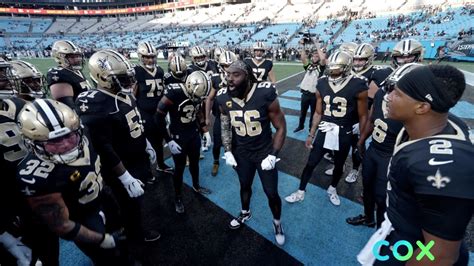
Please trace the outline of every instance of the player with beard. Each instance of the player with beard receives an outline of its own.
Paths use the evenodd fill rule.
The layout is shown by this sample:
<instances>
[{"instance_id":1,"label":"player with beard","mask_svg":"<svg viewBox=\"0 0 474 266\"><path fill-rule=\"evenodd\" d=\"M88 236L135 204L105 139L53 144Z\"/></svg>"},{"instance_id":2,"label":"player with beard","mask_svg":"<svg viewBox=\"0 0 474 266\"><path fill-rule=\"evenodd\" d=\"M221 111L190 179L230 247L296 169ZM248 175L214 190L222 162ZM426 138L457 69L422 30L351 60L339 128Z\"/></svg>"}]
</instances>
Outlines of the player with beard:
<instances>
[{"instance_id":1,"label":"player with beard","mask_svg":"<svg viewBox=\"0 0 474 266\"><path fill-rule=\"evenodd\" d=\"M253 73L255 77L258 82L266 81L270 81L274 85L276 84L276 80L275 75L273 71L273 62L270 60L265 58L266 48L264 42L256 42L252 48L253 52L252 54L252 58L247 58L243 61L250 66L251 66Z\"/></svg>"},{"instance_id":2,"label":"player with beard","mask_svg":"<svg viewBox=\"0 0 474 266\"><path fill-rule=\"evenodd\" d=\"M157 52L155 47L149 42L140 42L137 51L139 58L139 64L134 67L137 84L136 94L138 108L144 121L145 134L148 140L147 145L151 145L150 153L152 150L156 151L156 159L157 165L156 170L160 172L172 174L174 169L164 163L163 150L163 136L160 135L160 131L154 120L154 115L156 111L156 107L164 93L163 81L164 77L164 72L162 68L157 65ZM154 176L152 180L146 180L150 183L153 183Z\"/></svg>"},{"instance_id":3,"label":"player with beard","mask_svg":"<svg viewBox=\"0 0 474 266\"><path fill-rule=\"evenodd\" d=\"M227 87L227 81L225 75L225 71L233 62L237 60L237 56L232 52L228 51L224 51L219 58L219 66L221 70L219 74L216 74L211 77L211 83L212 87L206 101L205 108L206 106L206 125L209 126L211 125L211 113L215 117L213 127L213 136L214 142L212 151L214 160L211 175L216 176L218 172L219 167L220 151L222 145L221 132L220 113L219 106L215 98L218 91L223 88Z\"/></svg>"},{"instance_id":4,"label":"player with beard","mask_svg":"<svg viewBox=\"0 0 474 266\"><path fill-rule=\"evenodd\" d=\"M269 82L258 82L253 74L251 67L242 61L237 60L226 69L228 86L218 90L217 97L221 112L222 141L225 151L226 164L234 167L239 177L240 186L241 210L238 216L231 221L229 225L231 229L237 229L251 218L250 203L253 180L257 171L261 180L264 191L268 199L269 206L273 215L273 226L276 242L280 245L285 244L285 236L281 221L281 201L278 191L278 172L275 166L278 160L277 156L284 143L286 135L286 122L278 101L275 87ZM272 140L272 126L277 130Z\"/></svg>"},{"instance_id":5,"label":"player with beard","mask_svg":"<svg viewBox=\"0 0 474 266\"><path fill-rule=\"evenodd\" d=\"M343 167L351 146L353 118L357 113L360 127L363 128L367 119L367 90L368 88L366 79L351 74L352 62L352 56L345 52L341 51L337 51L329 57L327 66L328 76L324 76L318 81L316 95L317 98L316 109L313 120L313 124L306 142L306 147L311 150L307 163L302 173L300 185L298 190L285 198L286 201L292 203L304 200L305 190L307 184L312 176L312 172L322 159L324 154L328 150L334 150L334 171L331 183L327 191L330 202L336 206L340 206L340 200L337 194L336 187L343 173Z\"/></svg>"},{"instance_id":6,"label":"player with beard","mask_svg":"<svg viewBox=\"0 0 474 266\"><path fill-rule=\"evenodd\" d=\"M374 264L379 265L431 265L467 265L469 254L463 241L466 230L474 212L474 180L472 176L474 169L472 162L474 155L474 148L467 134L449 118L448 112L461 98L466 86L463 73L450 65L431 65L417 67L403 76L396 84L395 88L387 97L387 112L388 118L402 122L404 127L398 135L395 143L394 152L389 165L387 189L387 212L381 227L371 238L357 257L359 262L364 265ZM396 253L403 254L411 253L411 257L400 261L391 254ZM407 244L393 246L400 240L407 242ZM408 244L415 248L409 250Z\"/></svg>"},{"instance_id":7,"label":"player with beard","mask_svg":"<svg viewBox=\"0 0 474 266\"><path fill-rule=\"evenodd\" d=\"M92 88L87 80L84 76L82 70L84 63L84 56L80 48L70 41L62 40L55 42L52 47L52 56L58 65L58 66L48 70L47 77L47 83L51 93L51 97L73 108L76 107L74 103L79 94Z\"/></svg>"}]
</instances>

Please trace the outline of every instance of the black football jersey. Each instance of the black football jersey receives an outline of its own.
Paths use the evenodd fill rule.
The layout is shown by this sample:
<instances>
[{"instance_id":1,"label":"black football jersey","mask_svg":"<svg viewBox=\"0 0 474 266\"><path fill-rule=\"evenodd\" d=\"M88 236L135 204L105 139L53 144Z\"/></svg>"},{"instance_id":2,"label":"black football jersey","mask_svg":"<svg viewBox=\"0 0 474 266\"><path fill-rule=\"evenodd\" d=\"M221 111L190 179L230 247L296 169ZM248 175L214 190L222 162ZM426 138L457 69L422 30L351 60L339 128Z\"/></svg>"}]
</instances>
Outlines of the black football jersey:
<instances>
[{"instance_id":1,"label":"black football jersey","mask_svg":"<svg viewBox=\"0 0 474 266\"><path fill-rule=\"evenodd\" d=\"M324 76L319 79L316 87L320 94L322 99L322 110L323 112L321 121L331 122L344 127L353 127L355 117L357 117L357 98L359 93L368 90L367 80L360 76L349 75L342 83L336 84L329 81L327 76Z\"/></svg>"},{"instance_id":2,"label":"black football jersey","mask_svg":"<svg viewBox=\"0 0 474 266\"><path fill-rule=\"evenodd\" d=\"M374 129L372 133L372 141L370 145L382 154L388 157L392 156L396 138L398 134L403 126L401 122L386 118L385 115L387 112L387 102L384 100L385 92L384 90L378 90L374 97L374 101L372 114L372 118L374 125Z\"/></svg>"},{"instance_id":3,"label":"black football jersey","mask_svg":"<svg viewBox=\"0 0 474 266\"><path fill-rule=\"evenodd\" d=\"M217 63L213 60L208 60L203 68L200 67L194 64L189 65L188 68L191 69L191 73L192 72L200 70L203 71L209 75L209 76L219 73L218 67Z\"/></svg>"},{"instance_id":4,"label":"black football jersey","mask_svg":"<svg viewBox=\"0 0 474 266\"><path fill-rule=\"evenodd\" d=\"M422 224L416 194L451 197L461 199L474 200L474 165L471 161L474 157L474 148L468 136L464 134L461 128L450 120L448 126L441 132L435 136L409 141L405 129L402 129L397 138L392 158L389 166L387 190L387 214L397 233L406 240L414 244L416 240L422 240L423 236L420 226Z\"/></svg>"},{"instance_id":5,"label":"black football jersey","mask_svg":"<svg viewBox=\"0 0 474 266\"><path fill-rule=\"evenodd\" d=\"M47 77L47 81L48 87L55 84L60 83L66 83L71 85L73 89L73 100L76 100L77 96L81 93L88 90L92 89L92 87L81 71L73 71L65 68L59 67L55 67L48 70Z\"/></svg>"},{"instance_id":6,"label":"black football jersey","mask_svg":"<svg viewBox=\"0 0 474 266\"><path fill-rule=\"evenodd\" d=\"M373 81L380 89L382 83L393 71L394 70L390 67L374 65L373 65L367 69L366 70L359 73L357 74L363 76L368 79L368 84L369 84Z\"/></svg>"},{"instance_id":7,"label":"black football jersey","mask_svg":"<svg viewBox=\"0 0 474 266\"><path fill-rule=\"evenodd\" d=\"M217 93L220 89L228 87L227 86L227 81L223 73L219 73L221 74L215 74L211 77L211 81L212 87L216 92ZM215 99L213 102L212 112L214 116L219 116L220 114L219 105L217 101Z\"/></svg>"},{"instance_id":8,"label":"black football jersey","mask_svg":"<svg viewBox=\"0 0 474 266\"><path fill-rule=\"evenodd\" d=\"M166 90L166 86L170 84L183 83L185 83L186 78L181 79L177 78L174 76L169 72L168 72L164 74L164 83L163 81ZM186 71L188 76L191 72L192 74L192 71L189 67Z\"/></svg>"},{"instance_id":9,"label":"black football jersey","mask_svg":"<svg viewBox=\"0 0 474 266\"><path fill-rule=\"evenodd\" d=\"M112 167L122 160L125 166L141 160L149 160L146 151L146 140L142 118L136 104L136 100L132 94L125 94L121 93L116 95L101 89L94 89L83 93L79 96L76 102L76 111L79 115L83 123L89 131L92 143L95 149L101 157L102 163ZM107 148L112 149L112 151L105 149Z\"/></svg>"},{"instance_id":10,"label":"black football jersey","mask_svg":"<svg viewBox=\"0 0 474 266\"><path fill-rule=\"evenodd\" d=\"M61 193L64 200L68 208L72 219L81 214L99 207L99 195L103 186L100 159L93 149L86 137L84 137L84 153L82 157L71 163L67 164L58 164L48 161L42 160L33 153L29 153L21 162L18 168L16 177L17 183L22 194L26 197L33 197L45 195L53 193Z\"/></svg>"},{"instance_id":11,"label":"black football jersey","mask_svg":"<svg viewBox=\"0 0 474 266\"><path fill-rule=\"evenodd\" d=\"M171 134L173 138L183 138L187 136L191 136L198 133L198 124L196 119L201 107L201 103L194 102L187 97L184 92L184 84L169 84L166 89L165 96L174 103L169 109L169 114L170 120L169 129Z\"/></svg>"},{"instance_id":12,"label":"black football jersey","mask_svg":"<svg viewBox=\"0 0 474 266\"><path fill-rule=\"evenodd\" d=\"M0 213L2 213L2 217L0 220L0 232L5 229L4 226L5 225L12 221L11 219L18 215L21 196L16 186L16 173L18 164L28 153L21 136L20 131L16 123L16 119L25 102L21 99L13 97L14 98L0 100L0 167L1 171L0 180L1 184L0 189Z\"/></svg>"},{"instance_id":13,"label":"black football jersey","mask_svg":"<svg viewBox=\"0 0 474 266\"><path fill-rule=\"evenodd\" d=\"M257 151L267 154L271 151L272 145L272 133L270 123L270 119L268 116L268 108L273 101L277 98L277 93L275 87L269 82L261 82L253 85L245 100L231 97L226 87L217 92L217 100L224 114L229 115L233 131L233 141L234 149L241 149L252 152Z\"/></svg>"},{"instance_id":14,"label":"black football jersey","mask_svg":"<svg viewBox=\"0 0 474 266\"><path fill-rule=\"evenodd\" d=\"M158 104L164 92L163 81L164 76L164 72L162 68L157 65L152 73L147 69L141 66L135 66L135 75L137 82L138 89L136 94L137 102L138 107L140 111L151 113L155 112Z\"/></svg>"},{"instance_id":15,"label":"black football jersey","mask_svg":"<svg viewBox=\"0 0 474 266\"><path fill-rule=\"evenodd\" d=\"M255 77L259 82L268 80L268 73L272 70L273 66L273 62L272 61L268 59L264 59L259 63L258 64L251 58L247 58L243 60L246 64L250 65L253 71L253 73Z\"/></svg>"}]
</instances>

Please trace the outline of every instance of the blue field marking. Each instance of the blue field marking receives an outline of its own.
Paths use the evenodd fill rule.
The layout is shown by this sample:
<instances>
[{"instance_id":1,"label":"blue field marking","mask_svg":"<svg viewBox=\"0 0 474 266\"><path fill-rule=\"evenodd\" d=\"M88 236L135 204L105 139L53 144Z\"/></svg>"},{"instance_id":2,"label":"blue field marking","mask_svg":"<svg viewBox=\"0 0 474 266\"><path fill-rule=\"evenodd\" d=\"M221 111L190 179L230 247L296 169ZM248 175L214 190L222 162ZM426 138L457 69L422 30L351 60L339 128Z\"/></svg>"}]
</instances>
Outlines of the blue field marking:
<instances>
[{"instance_id":1,"label":"blue field marking","mask_svg":"<svg viewBox=\"0 0 474 266\"><path fill-rule=\"evenodd\" d=\"M301 92L298 90L289 90L279 96L292 97L297 98L301 98Z\"/></svg>"},{"instance_id":2,"label":"blue field marking","mask_svg":"<svg viewBox=\"0 0 474 266\"><path fill-rule=\"evenodd\" d=\"M454 107L450 109L450 112L461 118L474 119L474 104L472 104L466 101L459 101Z\"/></svg>"},{"instance_id":3,"label":"blue field marking","mask_svg":"<svg viewBox=\"0 0 474 266\"><path fill-rule=\"evenodd\" d=\"M293 130L298 127L299 122L299 118L298 116L290 115L285 115L286 122L287 126L287 137L297 139L304 142L306 139L308 135L309 131L309 117L312 113L308 112L306 117L304 127L305 127L303 130L293 134Z\"/></svg>"},{"instance_id":4,"label":"blue field marking","mask_svg":"<svg viewBox=\"0 0 474 266\"><path fill-rule=\"evenodd\" d=\"M299 204L290 205L284 201L283 197L295 191L299 184L299 179L281 172L279 172L279 191L282 198L283 209L282 214L282 220L287 237L287 242L282 248L297 259L308 265L357 265L356 255L364 245L373 231L373 229L351 226L345 223L345 218L362 213L362 206L341 197L341 206L335 207L330 203L325 190L308 183L305 201ZM236 215L240 210L239 182L235 170L225 165L225 161L221 160L221 166L217 177L211 177L210 173L213 161L211 153L206 153L205 158L200 161L200 185L211 189L213 193L207 196L212 201L232 215ZM272 225L272 216L258 176L256 176L253 185L253 193L251 207L253 218L247 223L250 227L270 241L275 242ZM192 185L192 181L187 168L184 180L187 185ZM198 215L200 210L189 210L190 215ZM226 222L222 227L229 227ZM239 234L238 230L230 233ZM173 164L170 158L167 163Z\"/></svg>"},{"instance_id":5,"label":"blue field marking","mask_svg":"<svg viewBox=\"0 0 474 266\"><path fill-rule=\"evenodd\" d=\"M91 260L71 241L60 240L60 260L59 258L60 265L68 266L72 265L77 266L92 266L93 264Z\"/></svg>"},{"instance_id":6,"label":"blue field marking","mask_svg":"<svg viewBox=\"0 0 474 266\"><path fill-rule=\"evenodd\" d=\"M301 107L300 106L300 101L296 100L284 99L286 98L279 97L278 99L281 107L294 110L299 111Z\"/></svg>"}]
</instances>

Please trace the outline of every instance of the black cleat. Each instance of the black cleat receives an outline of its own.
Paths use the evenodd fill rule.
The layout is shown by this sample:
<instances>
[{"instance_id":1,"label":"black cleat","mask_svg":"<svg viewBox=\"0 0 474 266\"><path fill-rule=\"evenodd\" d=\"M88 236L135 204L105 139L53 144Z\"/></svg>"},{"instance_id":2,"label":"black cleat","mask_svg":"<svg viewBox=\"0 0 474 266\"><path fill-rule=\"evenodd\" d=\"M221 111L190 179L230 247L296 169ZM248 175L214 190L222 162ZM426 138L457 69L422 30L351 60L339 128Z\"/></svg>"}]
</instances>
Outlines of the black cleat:
<instances>
[{"instance_id":1,"label":"black cleat","mask_svg":"<svg viewBox=\"0 0 474 266\"><path fill-rule=\"evenodd\" d=\"M185 212L183 203L181 199L177 199L175 202L175 211L179 214L183 214Z\"/></svg>"},{"instance_id":2,"label":"black cleat","mask_svg":"<svg viewBox=\"0 0 474 266\"><path fill-rule=\"evenodd\" d=\"M208 189L200 186L201 187L197 187L199 188L192 187L195 192L198 193L205 195L207 195L212 193L211 190Z\"/></svg>"},{"instance_id":3,"label":"black cleat","mask_svg":"<svg viewBox=\"0 0 474 266\"><path fill-rule=\"evenodd\" d=\"M298 126L297 128L293 130L293 133L296 133L303 130L304 128L305 127Z\"/></svg>"},{"instance_id":4,"label":"black cleat","mask_svg":"<svg viewBox=\"0 0 474 266\"><path fill-rule=\"evenodd\" d=\"M174 174L174 169L171 167L165 164L161 165L158 165L156 169L159 172L170 174Z\"/></svg>"},{"instance_id":5,"label":"black cleat","mask_svg":"<svg viewBox=\"0 0 474 266\"><path fill-rule=\"evenodd\" d=\"M376 225L375 221L372 219L368 219L364 214L363 216L362 214L357 216L348 218L346 220L347 223L355 226L359 225L363 225L369 227L375 227Z\"/></svg>"},{"instance_id":6,"label":"black cleat","mask_svg":"<svg viewBox=\"0 0 474 266\"><path fill-rule=\"evenodd\" d=\"M159 238L160 240L161 235L158 231L152 230L151 230L144 233L144 241L147 242L153 242L158 240Z\"/></svg>"},{"instance_id":7,"label":"black cleat","mask_svg":"<svg viewBox=\"0 0 474 266\"><path fill-rule=\"evenodd\" d=\"M238 217L233 219L230 223L229 225L230 229L237 229L248 220L251 218L251 213L249 210L248 212L244 214L245 213L240 212Z\"/></svg>"}]
</instances>

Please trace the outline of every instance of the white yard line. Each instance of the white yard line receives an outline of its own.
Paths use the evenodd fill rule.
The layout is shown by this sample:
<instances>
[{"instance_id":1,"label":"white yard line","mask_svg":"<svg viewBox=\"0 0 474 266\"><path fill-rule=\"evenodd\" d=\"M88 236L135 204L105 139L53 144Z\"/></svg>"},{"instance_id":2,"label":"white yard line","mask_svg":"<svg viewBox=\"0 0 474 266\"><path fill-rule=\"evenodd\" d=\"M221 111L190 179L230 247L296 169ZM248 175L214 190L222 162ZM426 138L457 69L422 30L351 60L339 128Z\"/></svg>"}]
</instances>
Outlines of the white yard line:
<instances>
[{"instance_id":1,"label":"white yard line","mask_svg":"<svg viewBox=\"0 0 474 266\"><path fill-rule=\"evenodd\" d=\"M277 84L279 83L287 80L300 74L305 72L306 71L303 71L296 73L280 80L275 83Z\"/></svg>"},{"instance_id":2,"label":"white yard line","mask_svg":"<svg viewBox=\"0 0 474 266\"><path fill-rule=\"evenodd\" d=\"M474 74L471 72L465 71L460 69L464 74L465 76L466 84L471 85L469 86L474 86Z\"/></svg>"}]
</instances>

